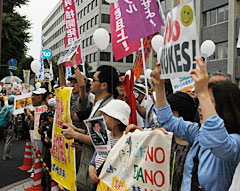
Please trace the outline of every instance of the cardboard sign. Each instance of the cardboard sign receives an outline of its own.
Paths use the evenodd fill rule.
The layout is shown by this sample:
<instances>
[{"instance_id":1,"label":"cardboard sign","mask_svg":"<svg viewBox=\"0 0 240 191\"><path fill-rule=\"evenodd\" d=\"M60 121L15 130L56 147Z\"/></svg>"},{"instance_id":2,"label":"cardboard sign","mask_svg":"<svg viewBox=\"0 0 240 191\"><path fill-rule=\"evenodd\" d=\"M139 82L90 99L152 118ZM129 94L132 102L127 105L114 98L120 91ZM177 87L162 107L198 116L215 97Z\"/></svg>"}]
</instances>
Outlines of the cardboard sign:
<instances>
[{"instance_id":1,"label":"cardboard sign","mask_svg":"<svg viewBox=\"0 0 240 191\"><path fill-rule=\"evenodd\" d=\"M137 130L133 133L124 134L121 138L115 145L110 152L101 171L99 178L101 179L97 187L97 191L104 191L108 190L113 191L128 191L132 190L155 191L170 191L170 153L172 138L172 133L164 134L160 130L148 131L141 131Z\"/></svg>"},{"instance_id":2,"label":"cardboard sign","mask_svg":"<svg viewBox=\"0 0 240 191\"><path fill-rule=\"evenodd\" d=\"M34 108L32 104L32 93L27 93L22 95L16 96L15 95L14 104L14 115L20 114L24 113L24 109L28 107L31 109L29 110L34 110Z\"/></svg>"},{"instance_id":3,"label":"cardboard sign","mask_svg":"<svg viewBox=\"0 0 240 191\"><path fill-rule=\"evenodd\" d=\"M195 84L193 79L189 77L184 77L186 78L176 78L170 79L171 81L172 86L173 90L174 93L178 91L187 92L187 91L191 91L195 89Z\"/></svg>"},{"instance_id":4,"label":"cardboard sign","mask_svg":"<svg viewBox=\"0 0 240 191\"><path fill-rule=\"evenodd\" d=\"M117 61L122 58L125 57L134 52L140 48L140 41L138 40L131 42L129 42L128 37L126 34L125 27L118 2L115 3L110 5L110 11L111 27L111 31L112 47L115 60Z\"/></svg>"},{"instance_id":5,"label":"cardboard sign","mask_svg":"<svg viewBox=\"0 0 240 191\"><path fill-rule=\"evenodd\" d=\"M135 61L133 71L134 69L134 75L135 75L137 80L139 79L141 74L143 70L143 65L142 50L140 49L137 53L136 59ZM147 61L151 52L152 48L151 41L154 35L150 35L152 36L149 36L143 39L144 53L145 59L145 63L147 63Z\"/></svg>"},{"instance_id":6,"label":"cardboard sign","mask_svg":"<svg viewBox=\"0 0 240 191\"><path fill-rule=\"evenodd\" d=\"M102 156L107 156L111 148L107 131L107 127L103 116L99 117L93 118L86 120L84 120L84 122L87 128L93 144L98 154Z\"/></svg>"},{"instance_id":7,"label":"cardboard sign","mask_svg":"<svg viewBox=\"0 0 240 191\"><path fill-rule=\"evenodd\" d=\"M60 56L57 64L60 64L71 60L71 59L77 50L81 42L81 41L80 37L78 40L77 38L74 42L74 43L68 45L65 49L61 54ZM72 66L71 63L70 66Z\"/></svg>"},{"instance_id":8,"label":"cardboard sign","mask_svg":"<svg viewBox=\"0 0 240 191\"><path fill-rule=\"evenodd\" d=\"M65 47L66 47L70 44L71 44L79 38L79 34L77 22L76 12L75 5L75 1L73 0L63 0L63 4L65 19L66 32L65 39ZM81 63L81 53L80 46L77 47L78 52L76 58L77 65L80 65ZM71 67L71 63L67 62L65 63L65 67Z\"/></svg>"},{"instance_id":9,"label":"cardboard sign","mask_svg":"<svg viewBox=\"0 0 240 191\"><path fill-rule=\"evenodd\" d=\"M34 134L33 138L36 140L41 140L41 136L38 131L40 122L40 117L41 113L46 112L47 110L47 106L45 105L41 105L43 106L38 106L34 108Z\"/></svg>"},{"instance_id":10,"label":"cardboard sign","mask_svg":"<svg viewBox=\"0 0 240 191\"><path fill-rule=\"evenodd\" d=\"M51 154L52 168L51 172L52 174L52 179L57 182L65 188L72 191L76 191L76 187L75 180L76 182L75 152L75 148L71 147L71 144L75 141L65 139L61 132L62 130L63 123L67 123L72 124L70 116L70 100L71 96L72 88L66 88L62 89L55 89L56 101L56 107L54 119L53 133L52 144L52 156Z\"/></svg>"},{"instance_id":11,"label":"cardboard sign","mask_svg":"<svg viewBox=\"0 0 240 191\"><path fill-rule=\"evenodd\" d=\"M182 4L174 8L168 13L167 17L165 30L164 37L164 45L162 49L162 53L160 61L161 65L160 64L161 70L161 79L167 79L179 77L189 77L191 71L197 67L197 63L195 61L195 56L200 56L199 49L199 43L197 31L196 18L193 3L192 1L188 3Z\"/></svg>"},{"instance_id":12,"label":"cardboard sign","mask_svg":"<svg viewBox=\"0 0 240 191\"><path fill-rule=\"evenodd\" d=\"M161 27L163 25L157 4L157 1L153 0L118 0L121 10L123 19L126 29L127 34L129 38L130 43L131 42L150 35L160 31Z\"/></svg>"}]
</instances>

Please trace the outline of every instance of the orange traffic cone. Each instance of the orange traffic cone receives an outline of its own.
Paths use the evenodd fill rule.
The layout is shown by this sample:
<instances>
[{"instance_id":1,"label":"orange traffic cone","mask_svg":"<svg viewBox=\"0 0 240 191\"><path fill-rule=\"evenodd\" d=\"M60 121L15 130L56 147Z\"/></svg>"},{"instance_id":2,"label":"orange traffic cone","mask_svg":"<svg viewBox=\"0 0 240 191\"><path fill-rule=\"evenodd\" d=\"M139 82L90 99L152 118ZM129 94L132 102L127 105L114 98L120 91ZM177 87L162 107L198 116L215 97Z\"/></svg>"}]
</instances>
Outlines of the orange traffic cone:
<instances>
[{"instance_id":1,"label":"orange traffic cone","mask_svg":"<svg viewBox=\"0 0 240 191\"><path fill-rule=\"evenodd\" d=\"M32 159L31 148L29 140L26 140L25 152L24 157L24 164L20 167L18 167L19 169L24 170L30 170L32 167Z\"/></svg>"},{"instance_id":2,"label":"orange traffic cone","mask_svg":"<svg viewBox=\"0 0 240 191\"><path fill-rule=\"evenodd\" d=\"M34 174L33 180L34 182L32 186L28 188L27 188L23 190L30 191L42 191L43 189L42 185L41 184L41 180L43 176L43 174L42 161L41 163L39 156L40 158L40 151L38 148L36 151L35 163Z\"/></svg>"},{"instance_id":3,"label":"orange traffic cone","mask_svg":"<svg viewBox=\"0 0 240 191\"><path fill-rule=\"evenodd\" d=\"M56 184L53 180L51 183L51 191L60 191L59 186L58 188L58 184Z\"/></svg>"}]
</instances>

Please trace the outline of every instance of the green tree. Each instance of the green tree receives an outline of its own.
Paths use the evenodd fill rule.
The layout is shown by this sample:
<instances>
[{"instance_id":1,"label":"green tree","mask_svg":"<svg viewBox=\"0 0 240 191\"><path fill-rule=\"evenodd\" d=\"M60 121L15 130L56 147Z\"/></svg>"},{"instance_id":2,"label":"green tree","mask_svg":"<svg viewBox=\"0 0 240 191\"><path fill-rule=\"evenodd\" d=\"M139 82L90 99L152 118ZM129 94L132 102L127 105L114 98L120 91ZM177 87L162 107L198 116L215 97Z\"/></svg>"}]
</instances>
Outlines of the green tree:
<instances>
[{"instance_id":1,"label":"green tree","mask_svg":"<svg viewBox=\"0 0 240 191\"><path fill-rule=\"evenodd\" d=\"M30 58L26 57L27 48L26 43L30 42L30 33L26 31L30 28L30 21L26 20L26 16L22 16L18 13L15 10L16 7L21 7L21 5L25 5L28 1L29 0L4 0L3 6L2 25L2 41L1 64L4 65L8 65L8 61L12 58L15 58L18 62L18 66L17 64L18 70L13 72L15 73L13 74L20 74L26 63L25 61L27 60L31 60L31 56ZM9 75L8 68L9 67L2 67L1 74L0 74L2 79L5 76Z\"/></svg>"}]
</instances>

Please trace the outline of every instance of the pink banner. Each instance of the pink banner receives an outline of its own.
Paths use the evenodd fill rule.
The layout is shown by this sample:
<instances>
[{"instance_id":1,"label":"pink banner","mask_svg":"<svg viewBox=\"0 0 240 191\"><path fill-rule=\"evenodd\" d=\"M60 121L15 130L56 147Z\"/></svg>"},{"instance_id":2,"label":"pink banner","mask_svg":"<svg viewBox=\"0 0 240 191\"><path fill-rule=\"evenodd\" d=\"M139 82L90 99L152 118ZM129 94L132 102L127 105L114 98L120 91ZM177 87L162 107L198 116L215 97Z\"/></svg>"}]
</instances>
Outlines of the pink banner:
<instances>
[{"instance_id":1,"label":"pink banner","mask_svg":"<svg viewBox=\"0 0 240 191\"><path fill-rule=\"evenodd\" d=\"M140 41L138 40L131 42L129 42L128 37L126 34L125 28L122 17L120 9L118 2L117 3L111 4L110 7L111 28L111 32L112 46L114 57L116 61L122 58L127 56L133 52L134 52L140 48Z\"/></svg>"},{"instance_id":2,"label":"pink banner","mask_svg":"<svg viewBox=\"0 0 240 191\"><path fill-rule=\"evenodd\" d=\"M76 14L75 5L75 1L73 0L63 0L64 13L65 17L66 37L65 35L65 48L68 44L72 44L75 40L79 38L79 34L78 30ZM81 52L80 47L78 47L76 61L77 61L77 65L80 65L81 63ZM70 67L72 66L70 62L65 62L65 67Z\"/></svg>"},{"instance_id":3,"label":"pink banner","mask_svg":"<svg viewBox=\"0 0 240 191\"><path fill-rule=\"evenodd\" d=\"M159 32L163 24L158 8L156 0L118 0L121 10L123 19L126 29L127 34L130 42L134 41L141 38L146 37L157 32Z\"/></svg>"}]
</instances>

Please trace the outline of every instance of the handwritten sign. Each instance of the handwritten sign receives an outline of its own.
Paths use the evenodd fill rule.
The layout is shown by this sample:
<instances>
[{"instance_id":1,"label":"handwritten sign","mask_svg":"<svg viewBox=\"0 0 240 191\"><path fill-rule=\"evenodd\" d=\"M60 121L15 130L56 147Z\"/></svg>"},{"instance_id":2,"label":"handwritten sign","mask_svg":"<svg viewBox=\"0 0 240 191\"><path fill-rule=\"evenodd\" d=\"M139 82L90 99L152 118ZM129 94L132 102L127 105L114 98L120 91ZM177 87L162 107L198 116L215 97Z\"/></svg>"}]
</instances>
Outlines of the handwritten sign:
<instances>
[{"instance_id":1,"label":"handwritten sign","mask_svg":"<svg viewBox=\"0 0 240 191\"><path fill-rule=\"evenodd\" d=\"M52 179L59 183L65 188L72 191L76 191L76 187L75 183L76 179L75 162L75 149L71 145L74 141L65 139L61 132L62 128L64 122L72 124L70 116L70 100L72 88L65 88L63 89L55 89L56 101L56 107L54 119L53 137L52 152L51 160L52 162Z\"/></svg>"},{"instance_id":2,"label":"handwritten sign","mask_svg":"<svg viewBox=\"0 0 240 191\"><path fill-rule=\"evenodd\" d=\"M179 77L189 77L191 70L197 67L195 60L194 61L195 56L200 56L199 49L199 43L197 31L196 18L194 10L193 1L180 5L174 8L168 13L167 18L164 36L164 45L162 49L162 55L160 60L161 74L161 79L167 79Z\"/></svg>"},{"instance_id":3,"label":"handwritten sign","mask_svg":"<svg viewBox=\"0 0 240 191\"><path fill-rule=\"evenodd\" d=\"M172 132L165 136L160 130L148 131L141 131L137 130L133 133L124 134L121 138L112 149L109 154L107 160L106 160L99 177L101 179L97 187L97 191L104 191L108 190L115 191L131 191L135 190L152 191L169 191L170 189L169 172L170 174L170 153L172 137Z\"/></svg>"}]
</instances>

